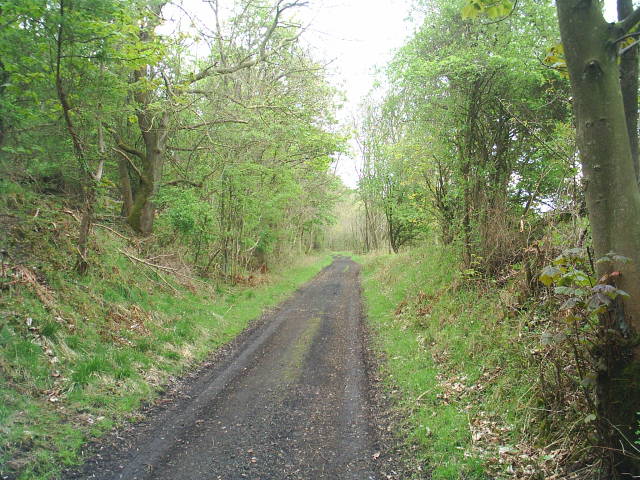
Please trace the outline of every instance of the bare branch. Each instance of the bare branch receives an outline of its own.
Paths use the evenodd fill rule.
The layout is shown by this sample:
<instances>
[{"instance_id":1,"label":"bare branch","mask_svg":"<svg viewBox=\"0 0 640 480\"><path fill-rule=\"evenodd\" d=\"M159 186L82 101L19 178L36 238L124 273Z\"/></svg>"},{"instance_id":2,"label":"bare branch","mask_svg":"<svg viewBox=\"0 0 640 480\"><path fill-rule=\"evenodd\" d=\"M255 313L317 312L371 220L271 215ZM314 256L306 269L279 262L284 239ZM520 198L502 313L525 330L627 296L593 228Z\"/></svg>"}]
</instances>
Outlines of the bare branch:
<instances>
[{"instance_id":1,"label":"bare branch","mask_svg":"<svg viewBox=\"0 0 640 480\"><path fill-rule=\"evenodd\" d=\"M167 146L167 150L174 151L192 152L199 151L210 150L210 147L204 147L184 148L172 146Z\"/></svg>"},{"instance_id":2,"label":"bare branch","mask_svg":"<svg viewBox=\"0 0 640 480\"><path fill-rule=\"evenodd\" d=\"M626 38L631 38L640 36L640 32L631 32L620 37L613 41L613 43L618 43L622 41L628 39Z\"/></svg>"},{"instance_id":3,"label":"bare branch","mask_svg":"<svg viewBox=\"0 0 640 480\"><path fill-rule=\"evenodd\" d=\"M640 40L636 40L631 44L620 50L619 55L621 56L625 54L628 51L636 46L640 43Z\"/></svg>"},{"instance_id":4,"label":"bare branch","mask_svg":"<svg viewBox=\"0 0 640 480\"><path fill-rule=\"evenodd\" d=\"M141 177L142 179L142 174L130 157L125 153L125 151L117 147L112 147L112 148L116 153L120 154L123 158L127 160L129 164L134 170L140 179Z\"/></svg>"},{"instance_id":5,"label":"bare branch","mask_svg":"<svg viewBox=\"0 0 640 480\"><path fill-rule=\"evenodd\" d=\"M196 188L200 188L204 185L201 183L197 183L189 180L183 179L180 179L176 180L164 183L163 186L172 186L185 185L190 186Z\"/></svg>"},{"instance_id":6,"label":"bare branch","mask_svg":"<svg viewBox=\"0 0 640 480\"><path fill-rule=\"evenodd\" d=\"M274 17L259 46L256 54L250 56L234 65L228 66L224 65L218 66L214 64L207 67L192 77L187 84L192 84L212 75L223 75L233 73L237 71L251 67L266 59L268 55L267 52L267 46L275 31L280 24L280 18L283 12L291 8L306 5L304 1L295 0L285 4L283 0L279 0L276 6ZM297 37L293 39L281 42L277 50L296 40Z\"/></svg>"},{"instance_id":7,"label":"bare branch","mask_svg":"<svg viewBox=\"0 0 640 480\"><path fill-rule=\"evenodd\" d=\"M246 124L250 123L246 120L236 119L225 119L221 120L216 120L204 122L197 124L186 126L180 127L180 129L185 130L195 130L204 127L214 125L230 123Z\"/></svg>"},{"instance_id":8,"label":"bare branch","mask_svg":"<svg viewBox=\"0 0 640 480\"><path fill-rule=\"evenodd\" d=\"M134 148L123 143L122 141L118 140L117 143L116 148L125 152L136 156L142 160L146 160L146 155L141 151Z\"/></svg>"}]
</instances>

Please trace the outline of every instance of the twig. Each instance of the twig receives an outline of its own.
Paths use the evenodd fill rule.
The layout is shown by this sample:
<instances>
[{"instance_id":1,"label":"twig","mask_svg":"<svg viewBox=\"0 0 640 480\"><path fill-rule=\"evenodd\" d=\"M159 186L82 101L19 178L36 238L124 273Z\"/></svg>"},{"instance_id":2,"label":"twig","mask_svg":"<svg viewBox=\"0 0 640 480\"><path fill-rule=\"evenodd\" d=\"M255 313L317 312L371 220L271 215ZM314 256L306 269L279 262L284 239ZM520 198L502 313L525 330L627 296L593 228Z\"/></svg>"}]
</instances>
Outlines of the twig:
<instances>
[{"instance_id":1,"label":"twig","mask_svg":"<svg viewBox=\"0 0 640 480\"><path fill-rule=\"evenodd\" d=\"M192 281L197 281L197 279L181 273L176 269L169 267L152 263L134 256L119 248L118 251L130 259L151 267L171 273L174 275L180 276Z\"/></svg>"},{"instance_id":2,"label":"twig","mask_svg":"<svg viewBox=\"0 0 640 480\"><path fill-rule=\"evenodd\" d=\"M134 256L121 249L118 249L118 251L126 256L131 259L148 266L154 268L155 268L173 273L177 272L176 271L175 269L161 265L159 265L152 263L140 258Z\"/></svg>"},{"instance_id":3,"label":"twig","mask_svg":"<svg viewBox=\"0 0 640 480\"><path fill-rule=\"evenodd\" d=\"M119 237L129 242L133 241L129 238L123 235L112 228L102 224L94 223L94 226L103 228L113 233Z\"/></svg>"},{"instance_id":4,"label":"twig","mask_svg":"<svg viewBox=\"0 0 640 480\"><path fill-rule=\"evenodd\" d=\"M179 292L176 288L167 281L160 273L156 271L155 274L169 287L176 293L178 294ZM150 277L144 273L142 274L148 279L154 283L157 283Z\"/></svg>"},{"instance_id":5,"label":"twig","mask_svg":"<svg viewBox=\"0 0 640 480\"><path fill-rule=\"evenodd\" d=\"M175 257L176 254L175 253L172 253L168 254L164 254L156 255L152 257L148 257L147 260L154 260L160 258L171 257Z\"/></svg>"},{"instance_id":6,"label":"twig","mask_svg":"<svg viewBox=\"0 0 640 480\"><path fill-rule=\"evenodd\" d=\"M62 211L69 215L73 218L78 222L80 222L79 218L77 217L73 211L66 209Z\"/></svg>"},{"instance_id":7,"label":"twig","mask_svg":"<svg viewBox=\"0 0 640 480\"><path fill-rule=\"evenodd\" d=\"M425 395L433 390L433 388L429 389L420 394L415 400L416 403L420 401L424 395Z\"/></svg>"}]
</instances>

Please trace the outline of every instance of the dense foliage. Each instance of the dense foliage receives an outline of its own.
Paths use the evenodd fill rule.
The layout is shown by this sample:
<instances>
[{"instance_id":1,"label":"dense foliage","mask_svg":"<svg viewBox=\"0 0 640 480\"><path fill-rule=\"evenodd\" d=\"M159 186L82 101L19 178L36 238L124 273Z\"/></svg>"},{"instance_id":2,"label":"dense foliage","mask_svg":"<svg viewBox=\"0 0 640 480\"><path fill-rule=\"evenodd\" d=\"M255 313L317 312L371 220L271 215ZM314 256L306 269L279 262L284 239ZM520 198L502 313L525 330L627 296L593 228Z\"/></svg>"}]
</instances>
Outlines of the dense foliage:
<instances>
[{"instance_id":1,"label":"dense foliage","mask_svg":"<svg viewBox=\"0 0 640 480\"><path fill-rule=\"evenodd\" d=\"M336 94L324 79L324 70L299 44L301 29L290 17L298 2L266 2L251 0L236 2L231 9L210 1L205 7L212 21L177 30L175 6L159 0L128 2L116 0L52 2L32 0L3 2L1 13L0 57L3 80L0 95L2 176L23 184L32 183L37 190L64 196L72 209L81 211L77 270L85 272L92 260L88 247L93 221L122 215L134 231L146 236L153 234L156 242L180 245L186 256L203 273L219 272L230 277L247 268L265 267L267 259L292 250L307 251L321 242L321 227L331 220L330 212L337 196L339 181L329 173L331 155L343 149L343 139L332 124Z\"/></svg>"},{"instance_id":2,"label":"dense foliage","mask_svg":"<svg viewBox=\"0 0 640 480\"><path fill-rule=\"evenodd\" d=\"M508 21L486 25L474 24L461 18L458 4L443 5L433 2L425 6L429 13L424 23L387 68L389 90L380 106L368 107L362 129L363 143L367 146L361 188L363 195L379 192L378 205L387 213L390 202L398 213L391 216L390 243L402 243L430 224L436 226L444 243L461 240L467 262L480 262L483 271L496 272L513 260L539 224L542 210L566 208L576 171L572 155L567 82L554 70L544 66L538 60L546 45L554 43L557 33L553 27L555 20L551 6L522 4L523 15L510 17ZM395 230L406 233L396 239ZM401 212L407 203L410 214Z\"/></svg>"},{"instance_id":3,"label":"dense foliage","mask_svg":"<svg viewBox=\"0 0 640 480\"><path fill-rule=\"evenodd\" d=\"M395 253L404 245L422 246L437 234L440 244L459 251L464 278L506 289L505 296L516 295L506 306L530 321L547 353L527 361L540 366L539 393L532 392L546 412L563 412L564 422L551 413L542 418L546 431L528 424L551 444L567 441L563 429L584 430L584 456L570 460L592 465L591 473L607 478L638 471L636 452L638 385L638 282L640 199L634 168L637 164L637 84L636 27L640 14L629 1L618 2L619 23L604 21L602 1L500 2L477 0L450 2L427 0L417 2L416 9L423 21L387 67L380 92L374 92L364 107L358 139L364 158L358 191L363 212L357 237L366 252L384 240ZM560 402L548 391L562 391ZM380 234L380 218L387 228Z\"/></svg>"}]
</instances>

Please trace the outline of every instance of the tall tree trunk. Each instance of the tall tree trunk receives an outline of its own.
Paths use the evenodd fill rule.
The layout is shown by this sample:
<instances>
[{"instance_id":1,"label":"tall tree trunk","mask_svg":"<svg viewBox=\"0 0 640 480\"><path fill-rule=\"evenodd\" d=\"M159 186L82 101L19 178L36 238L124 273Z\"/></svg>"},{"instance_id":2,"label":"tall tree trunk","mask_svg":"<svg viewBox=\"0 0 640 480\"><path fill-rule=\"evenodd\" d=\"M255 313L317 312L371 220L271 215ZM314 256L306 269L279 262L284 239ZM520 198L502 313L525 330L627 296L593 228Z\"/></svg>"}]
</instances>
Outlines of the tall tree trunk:
<instances>
[{"instance_id":1,"label":"tall tree trunk","mask_svg":"<svg viewBox=\"0 0 640 480\"><path fill-rule=\"evenodd\" d=\"M159 112L154 104L158 101L153 90L146 83L154 70L152 65L143 65L133 73L133 79L136 84L133 96L136 106L136 116L138 120L138 126L145 145L144 152L135 152L142 164L140 175L140 187L136 192L131 210L127 218L130 225L133 229L144 235L148 235L152 233L155 210L153 198L157 192L161 178L168 134L168 126L169 112L165 109ZM141 26L139 37L143 43L152 43L155 36L154 29L160 23L162 7L166 4L166 0L161 0L152 4L149 8L150 14L145 24Z\"/></svg>"},{"instance_id":2,"label":"tall tree trunk","mask_svg":"<svg viewBox=\"0 0 640 480\"><path fill-rule=\"evenodd\" d=\"M119 155L117 161L118 166L119 186L123 200L122 216L127 217L130 215L133 207L133 193L129 171L128 160L121 155Z\"/></svg>"},{"instance_id":3,"label":"tall tree trunk","mask_svg":"<svg viewBox=\"0 0 640 480\"><path fill-rule=\"evenodd\" d=\"M82 194L82 216L80 222L77 245L78 249L78 255L75 268L78 273L83 275L87 272L89 264L87 259L88 245L93 216L94 205L96 197L95 182L88 165L84 146L76 129L71 115L72 107L66 90L63 85L62 70L63 46L66 40L64 26L66 10L65 2L61 0L59 6L59 22L56 41L56 54L55 85L58 98L67 130L71 139L75 156L78 162L81 174L80 187ZM97 174L101 176L103 163L101 161Z\"/></svg>"},{"instance_id":4,"label":"tall tree trunk","mask_svg":"<svg viewBox=\"0 0 640 480\"><path fill-rule=\"evenodd\" d=\"M620 63L620 81L625 112L626 122L629 138L632 158L636 177L636 181L640 181L639 145L638 134L638 78L639 74L638 67L638 45L633 45L621 56ZM622 20L630 15L633 11L633 0L617 0L618 20Z\"/></svg>"},{"instance_id":5,"label":"tall tree trunk","mask_svg":"<svg viewBox=\"0 0 640 480\"><path fill-rule=\"evenodd\" d=\"M397 238L397 229L395 224L395 220L393 214L391 210L392 206L387 206L385 209L388 229L389 243L390 248L394 253L398 253L399 248Z\"/></svg>"},{"instance_id":6,"label":"tall tree trunk","mask_svg":"<svg viewBox=\"0 0 640 480\"><path fill-rule=\"evenodd\" d=\"M155 205L153 199L158 190L162 174L168 134L168 127L169 113L165 111L159 113L154 110L152 105L154 101L153 92L142 86L134 93L134 98L137 104L137 114L138 124L145 146L144 152L136 152L142 164L142 168L140 172L140 187L136 192L134 201L128 217L128 222L133 229L144 235L148 235L152 233L155 210ZM147 78L148 65L134 72L134 80L138 82ZM145 30L141 33L141 38L148 40L150 33Z\"/></svg>"},{"instance_id":7,"label":"tall tree trunk","mask_svg":"<svg viewBox=\"0 0 640 480\"><path fill-rule=\"evenodd\" d=\"M609 451L634 450L627 442L635 440L640 403L640 350L636 336L640 329L640 193L636 180L620 84L615 41L629 31L631 21L614 24L607 23L603 17L600 4L597 0L557 0L557 6L560 29L573 91L577 138L586 185L586 197L591 225L595 255L599 258L612 251L630 258L632 263L598 263L597 269L600 276L616 271L622 272L616 285L631 295L618 304L620 308L603 316L603 330L614 327L616 342L605 346L606 368L599 373L598 386L600 415L616 427L615 433L610 427ZM618 473L640 474L640 463L637 459L616 455Z\"/></svg>"},{"instance_id":8,"label":"tall tree trunk","mask_svg":"<svg viewBox=\"0 0 640 480\"><path fill-rule=\"evenodd\" d=\"M142 157L142 168L140 174L140 185L136 192L134 201L128 217L128 223L135 230L144 235L152 234L155 213L154 197L158 190L162 174L166 144L167 131L166 126L166 115L159 120L155 119L148 120L145 113L140 113L138 117L145 144L145 151ZM157 121L161 124L155 127L152 121Z\"/></svg>"},{"instance_id":9,"label":"tall tree trunk","mask_svg":"<svg viewBox=\"0 0 640 480\"><path fill-rule=\"evenodd\" d=\"M84 200L82 210L82 215L80 221L78 240L78 257L75 268L78 273L83 275L87 272L89 265L87 256L88 252L88 244L91 232L93 218L95 199L95 189L91 187L85 187Z\"/></svg>"}]
</instances>

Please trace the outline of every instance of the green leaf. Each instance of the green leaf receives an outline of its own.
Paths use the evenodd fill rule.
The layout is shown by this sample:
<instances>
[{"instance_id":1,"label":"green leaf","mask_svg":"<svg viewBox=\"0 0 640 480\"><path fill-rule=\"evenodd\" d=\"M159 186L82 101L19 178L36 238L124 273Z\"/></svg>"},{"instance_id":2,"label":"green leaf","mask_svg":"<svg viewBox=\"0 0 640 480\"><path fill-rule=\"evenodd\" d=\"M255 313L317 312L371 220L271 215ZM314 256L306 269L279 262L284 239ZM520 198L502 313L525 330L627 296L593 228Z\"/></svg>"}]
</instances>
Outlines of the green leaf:
<instances>
[{"instance_id":1,"label":"green leaf","mask_svg":"<svg viewBox=\"0 0 640 480\"><path fill-rule=\"evenodd\" d=\"M550 265L543 269L539 277L539 279L545 286L549 286L555 282L558 279L562 273L560 269L554 266Z\"/></svg>"},{"instance_id":2,"label":"green leaf","mask_svg":"<svg viewBox=\"0 0 640 480\"><path fill-rule=\"evenodd\" d=\"M563 286L558 286L553 290L557 294L563 295L567 295L584 296L586 293L586 291L582 289Z\"/></svg>"},{"instance_id":3,"label":"green leaf","mask_svg":"<svg viewBox=\"0 0 640 480\"><path fill-rule=\"evenodd\" d=\"M568 310L574 308L577 304L579 299L575 297L570 297L564 302L563 303L560 307L561 310Z\"/></svg>"},{"instance_id":4,"label":"green leaf","mask_svg":"<svg viewBox=\"0 0 640 480\"><path fill-rule=\"evenodd\" d=\"M496 18L502 16L503 16L502 11L502 9L498 6L492 6L486 9L486 13L489 18Z\"/></svg>"},{"instance_id":5,"label":"green leaf","mask_svg":"<svg viewBox=\"0 0 640 480\"><path fill-rule=\"evenodd\" d=\"M565 285L586 286L590 286L594 283L594 279L589 276L580 270L572 269L563 275L562 274L561 283Z\"/></svg>"},{"instance_id":6,"label":"green leaf","mask_svg":"<svg viewBox=\"0 0 640 480\"><path fill-rule=\"evenodd\" d=\"M598 292L590 297L587 303L587 307L594 312L599 313L603 312L612 302L612 299L608 296L602 293Z\"/></svg>"},{"instance_id":7,"label":"green leaf","mask_svg":"<svg viewBox=\"0 0 640 480\"><path fill-rule=\"evenodd\" d=\"M471 3L469 3L463 7L461 13L462 18L466 20L467 19L475 19L478 15L481 12L475 6L475 4Z\"/></svg>"}]
</instances>

